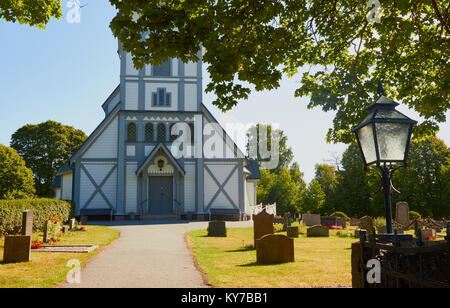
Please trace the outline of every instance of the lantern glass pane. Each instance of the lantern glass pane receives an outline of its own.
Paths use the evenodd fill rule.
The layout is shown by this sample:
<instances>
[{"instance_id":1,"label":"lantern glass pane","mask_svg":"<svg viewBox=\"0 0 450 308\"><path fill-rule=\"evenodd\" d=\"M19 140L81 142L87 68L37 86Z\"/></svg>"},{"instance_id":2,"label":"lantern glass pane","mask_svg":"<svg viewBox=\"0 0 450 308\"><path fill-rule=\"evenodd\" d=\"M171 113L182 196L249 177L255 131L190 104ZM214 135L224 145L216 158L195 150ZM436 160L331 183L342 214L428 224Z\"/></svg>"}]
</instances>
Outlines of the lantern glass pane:
<instances>
[{"instance_id":1,"label":"lantern glass pane","mask_svg":"<svg viewBox=\"0 0 450 308\"><path fill-rule=\"evenodd\" d=\"M366 165L374 162L377 160L375 146L375 140L374 140L372 124L368 124L357 131L362 151L366 161Z\"/></svg>"},{"instance_id":2,"label":"lantern glass pane","mask_svg":"<svg viewBox=\"0 0 450 308\"><path fill-rule=\"evenodd\" d=\"M404 160L407 143L409 136L409 124L393 123L376 123L375 125L377 136L378 146L380 158L381 161L400 161Z\"/></svg>"}]
</instances>

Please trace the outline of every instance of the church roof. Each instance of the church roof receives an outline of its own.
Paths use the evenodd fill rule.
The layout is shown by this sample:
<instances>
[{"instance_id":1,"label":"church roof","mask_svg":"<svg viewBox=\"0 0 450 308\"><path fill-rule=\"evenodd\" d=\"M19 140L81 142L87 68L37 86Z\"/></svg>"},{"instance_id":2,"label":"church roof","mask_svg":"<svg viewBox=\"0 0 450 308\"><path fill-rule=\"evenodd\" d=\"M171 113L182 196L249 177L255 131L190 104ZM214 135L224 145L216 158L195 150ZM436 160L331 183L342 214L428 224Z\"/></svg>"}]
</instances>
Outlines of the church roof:
<instances>
[{"instance_id":1,"label":"church roof","mask_svg":"<svg viewBox=\"0 0 450 308\"><path fill-rule=\"evenodd\" d=\"M246 179L252 180L256 180L261 179L261 175L260 173L258 161L255 159L248 159L247 162L246 168L250 171L250 175L246 177L248 178Z\"/></svg>"}]
</instances>

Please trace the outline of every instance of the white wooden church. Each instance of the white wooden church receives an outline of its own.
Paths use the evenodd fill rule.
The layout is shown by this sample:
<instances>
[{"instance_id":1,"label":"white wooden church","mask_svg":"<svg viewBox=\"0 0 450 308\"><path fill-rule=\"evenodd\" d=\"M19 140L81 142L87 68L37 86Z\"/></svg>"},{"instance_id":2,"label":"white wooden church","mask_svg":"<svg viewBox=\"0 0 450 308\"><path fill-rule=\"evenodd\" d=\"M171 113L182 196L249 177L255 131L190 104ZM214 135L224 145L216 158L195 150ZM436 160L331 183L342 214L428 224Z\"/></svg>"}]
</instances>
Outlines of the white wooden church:
<instances>
[{"instance_id":1,"label":"white wooden church","mask_svg":"<svg viewBox=\"0 0 450 308\"><path fill-rule=\"evenodd\" d=\"M234 142L202 103L202 64L200 51L198 62L183 63L180 59L171 59L159 66L147 66L139 70L135 69L130 54L123 51L119 42L120 70L120 84L110 95L102 105L106 116L85 142L59 171L52 185L58 198L75 201L77 215L111 215L120 220L133 215L158 217L163 215L207 219L211 214L225 216L224 219L243 219L251 214L251 206L256 205L256 187L260 174L257 162L248 160ZM205 157L202 146L211 138L219 138L223 143L223 147L217 147L223 155ZM173 144L182 137L193 144L179 147L175 156ZM215 123L216 130L205 135L204 128L209 123ZM174 133L175 123L183 123L187 129ZM180 158L179 151L183 153Z\"/></svg>"}]
</instances>

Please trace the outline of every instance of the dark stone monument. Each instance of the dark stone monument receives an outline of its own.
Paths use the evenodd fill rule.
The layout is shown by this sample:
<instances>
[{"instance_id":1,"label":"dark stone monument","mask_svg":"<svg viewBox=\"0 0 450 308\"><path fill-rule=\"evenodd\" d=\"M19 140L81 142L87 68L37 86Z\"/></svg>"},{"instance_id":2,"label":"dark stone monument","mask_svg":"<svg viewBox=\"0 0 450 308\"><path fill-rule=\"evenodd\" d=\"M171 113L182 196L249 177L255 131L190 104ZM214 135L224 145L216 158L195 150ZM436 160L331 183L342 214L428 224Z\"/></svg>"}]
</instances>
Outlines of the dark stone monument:
<instances>
[{"instance_id":1,"label":"dark stone monument","mask_svg":"<svg viewBox=\"0 0 450 308\"><path fill-rule=\"evenodd\" d=\"M351 219L350 222L350 226L359 226L360 224L360 220L358 219Z\"/></svg>"},{"instance_id":2,"label":"dark stone monument","mask_svg":"<svg viewBox=\"0 0 450 308\"><path fill-rule=\"evenodd\" d=\"M286 236L278 234L270 234L264 236L256 241L257 263L278 263L293 262L295 261L294 254L294 241Z\"/></svg>"},{"instance_id":3,"label":"dark stone monument","mask_svg":"<svg viewBox=\"0 0 450 308\"><path fill-rule=\"evenodd\" d=\"M321 223L320 224L324 226L329 226L333 225L340 226L344 229L346 228L346 220L344 217L334 216L321 216L320 219Z\"/></svg>"},{"instance_id":4,"label":"dark stone monument","mask_svg":"<svg viewBox=\"0 0 450 308\"><path fill-rule=\"evenodd\" d=\"M273 220L274 222L274 216L273 214L269 214L264 210L262 211L256 215L252 216L253 221L254 241L254 245L256 248L256 240L260 238L265 235L274 233Z\"/></svg>"},{"instance_id":5,"label":"dark stone monument","mask_svg":"<svg viewBox=\"0 0 450 308\"><path fill-rule=\"evenodd\" d=\"M307 237L329 237L329 229L321 225L316 225L307 229Z\"/></svg>"},{"instance_id":6,"label":"dark stone monument","mask_svg":"<svg viewBox=\"0 0 450 308\"><path fill-rule=\"evenodd\" d=\"M21 235L27 236L31 236L32 235L33 227L33 214L32 210L27 210L23 212L22 226Z\"/></svg>"},{"instance_id":7,"label":"dark stone monument","mask_svg":"<svg viewBox=\"0 0 450 308\"><path fill-rule=\"evenodd\" d=\"M303 221L306 226L310 226L319 225L321 224L320 215L318 214L303 214L302 217Z\"/></svg>"},{"instance_id":8,"label":"dark stone monument","mask_svg":"<svg viewBox=\"0 0 450 308\"><path fill-rule=\"evenodd\" d=\"M284 214L283 221L283 231L287 231L287 229L291 224L290 218L291 220L290 213L288 212Z\"/></svg>"},{"instance_id":9,"label":"dark stone monument","mask_svg":"<svg viewBox=\"0 0 450 308\"><path fill-rule=\"evenodd\" d=\"M290 238L298 238L298 226L289 226L287 229L287 236Z\"/></svg>"},{"instance_id":10,"label":"dark stone monument","mask_svg":"<svg viewBox=\"0 0 450 308\"><path fill-rule=\"evenodd\" d=\"M208 230L207 228L208 236L211 237L225 237L227 236L226 231L226 226L224 221L210 221L208 225Z\"/></svg>"},{"instance_id":11,"label":"dark stone monument","mask_svg":"<svg viewBox=\"0 0 450 308\"><path fill-rule=\"evenodd\" d=\"M6 236L4 244L4 253L3 262L28 262L30 259L31 245L32 239L31 235L21 235L17 236Z\"/></svg>"}]
</instances>

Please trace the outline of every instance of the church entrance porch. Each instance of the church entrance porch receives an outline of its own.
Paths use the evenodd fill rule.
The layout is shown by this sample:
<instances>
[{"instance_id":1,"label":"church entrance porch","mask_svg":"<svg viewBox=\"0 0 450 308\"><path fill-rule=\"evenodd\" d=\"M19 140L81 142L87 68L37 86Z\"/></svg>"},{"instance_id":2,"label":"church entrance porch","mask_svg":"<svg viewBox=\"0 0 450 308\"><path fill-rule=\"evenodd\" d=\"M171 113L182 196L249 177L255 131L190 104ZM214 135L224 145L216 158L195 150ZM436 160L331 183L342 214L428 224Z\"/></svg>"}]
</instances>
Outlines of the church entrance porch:
<instances>
[{"instance_id":1,"label":"church entrance porch","mask_svg":"<svg viewBox=\"0 0 450 308\"><path fill-rule=\"evenodd\" d=\"M152 177L149 177L148 182L149 183L148 190L148 213L152 215L170 214L174 214L173 207L173 177L165 176L156 176Z\"/></svg>"}]
</instances>

